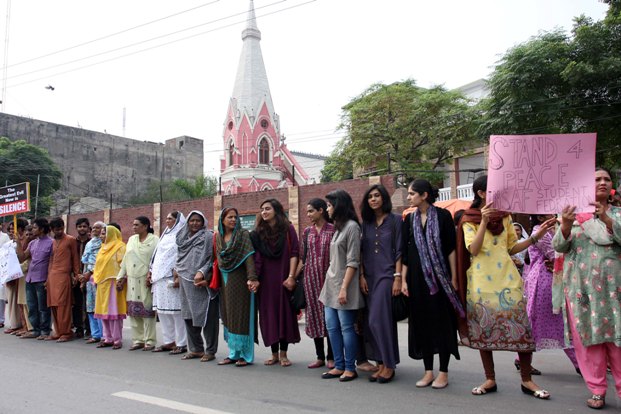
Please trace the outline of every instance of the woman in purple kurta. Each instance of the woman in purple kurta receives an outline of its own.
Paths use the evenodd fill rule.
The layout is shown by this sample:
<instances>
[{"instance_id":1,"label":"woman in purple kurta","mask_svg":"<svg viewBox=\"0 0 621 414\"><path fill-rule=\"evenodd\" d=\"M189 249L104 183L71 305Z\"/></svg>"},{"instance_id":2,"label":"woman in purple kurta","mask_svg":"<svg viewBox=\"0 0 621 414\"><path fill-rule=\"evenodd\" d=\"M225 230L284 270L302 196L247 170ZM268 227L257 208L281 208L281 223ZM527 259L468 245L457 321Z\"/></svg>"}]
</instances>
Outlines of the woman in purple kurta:
<instances>
[{"instance_id":1,"label":"woman in purple kurta","mask_svg":"<svg viewBox=\"0 0 621 414\"><path fill-rule=\"evenodd\" d=\"M552 286L553 276L551 272L554 256L554 250L552 246L553 233L547 232L536 244L529 246L528 253L530 260L529 270L524 274L525 288L527 299L527 312L531 325L533 337L537 350L546 349L556 349L563 348L576 369L578 368L574 348L565 348L564 322L562 314L554 314L552 303ZM541 223L554 216L538 215L532 215L531 220L534 225L533 234L538 231Z\"/></svg>"},{"instance_id":2,"label":"woman in purple kurta","mask_svg":"<svg viewBox=\"0 0 621 414\"><path fill-rule=\"evenodd\" d=\"M285 216L283 207L279 201L274 199L268 199L261 204L261 211L255 229L250 235L255 249L255 265L260 284L258 292L259 312L259 324L264 344L271 347L272 357L266 361L264 365L273 365L278 363L282 366L290 366L291 363L287 356L288 344L300 342L300 336L296 314L290 303L290 298L295 287L295 278L293 274L297 266L299 250L298 238L294 228Z\"/></svg>"},{"instance_id":3,"label":"woman in purple kurta","mask_svg":"<svg viewBox=\"0 0 621 414\"><path fill-rule=\"evenodd\" d=\"M324 306L318 299L324 284L326 273L330 265L330 244L335 232L335 226L328 222L327 204L323 199L315 198L310 200L307 206L307 216L313 224L304 230L300 243L301 247L300 262L298 266L298 274L303 271L304 277L303 281L306 301L305 315L306 321L305 334L314 340L317 359L307 366L312 369L321 367L326 364L326 354L324 346L324 338L328 337L326 328ZM327 339L327 358L328 368L334 368L334 358L329 339Z\"/></svg>"},{"instance_id":4,"label":"woman in purple kurta","mask_svg":"<svg viewBox=\"0 0 621 414\"><path fill-rule=\"evenodd\" d=\"M392 205L390 198L385 188L381 185L374 185L366 192L361 204L361 214L363 219L361 247L363 268L360 278L362 292L367 294L368 322L371 343L377 355L379 370L370 377L371 382L378 381L382 383L390 382L394 376L394 371L399 361L396 321L393 320L392 309L392 296L400 294L401 288L401 217L391 213Z\"/></svg>"}]
</instances>

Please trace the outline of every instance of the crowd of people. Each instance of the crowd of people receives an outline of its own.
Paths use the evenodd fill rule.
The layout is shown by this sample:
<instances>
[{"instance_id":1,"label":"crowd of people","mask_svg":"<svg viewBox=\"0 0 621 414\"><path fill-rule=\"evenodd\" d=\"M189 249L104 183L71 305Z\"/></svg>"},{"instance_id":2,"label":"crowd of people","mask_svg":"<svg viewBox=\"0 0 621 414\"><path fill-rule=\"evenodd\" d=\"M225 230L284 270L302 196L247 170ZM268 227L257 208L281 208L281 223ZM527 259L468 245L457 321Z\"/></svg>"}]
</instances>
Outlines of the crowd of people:
<instances>
[{"instance_id":1,"label":"crowd of people","mask_svg":"<svg viewBox=\"0 0 621 414\"><path fill-rule=\"evenodd\" d=\"M371 185L362 199L358 215L350 195L342 189L308 201L305 212L311 224L298 235L279 201L270 198L262 203L252 232L242 228L237 208L223 208L214 233L202 211L169 212L161 237L155 236L149 218L140 215L133 222L133 236L124 244L118 224L90 223L85 217L76 221L76 238L66 234L63 219L17 220L17 227L0 234L1 261L16 256L21 276L6 283L6 333L25 339L64 342L80 337L99 348L123 348L123 321L128 317L131 328L131 351L163 352L205 362L216 359L221 322L229 354L217 364L244 367L254 363L254 350L260 333L263 345L272 350L264 365L290 366L289 345L301 342L298 324L299 309L291 303L295 290L304 287L305 334L314 341L316 357L307 368L326 367L320 378L348 382L358 378L358 371L369 371L369 381L384 384L393 381L400 361L394 301L406 297L409 358L423 361L424 373L415 386L445 389L449 384L448 368L451 356L460 360L459 344L479 350L485 378L471 393L479 397L497 391L493 351L516 352L522 392L538 399L550 399L550 393L533 381L533 352L544 349L563 349L590 391L587 406L601 409L605 404L607 369L613 373L617 395L621 396L621 208L612 205L610 172L596 169L594 212L576 214L574 206L567 206L557 215L532 215L530 236L525 226L516 226L509 213L495 210L487 199L487 176L481 176L473 182L474 200L470 208L455 215L434 205L439 191L423 178L408 185L409 208L404 216L394 214L389 194L382 185ZM157 342L156 319L161 323L161 339ZM433 365L436 353L439 359L437 375Z\"/></svg>"}]
</instances>

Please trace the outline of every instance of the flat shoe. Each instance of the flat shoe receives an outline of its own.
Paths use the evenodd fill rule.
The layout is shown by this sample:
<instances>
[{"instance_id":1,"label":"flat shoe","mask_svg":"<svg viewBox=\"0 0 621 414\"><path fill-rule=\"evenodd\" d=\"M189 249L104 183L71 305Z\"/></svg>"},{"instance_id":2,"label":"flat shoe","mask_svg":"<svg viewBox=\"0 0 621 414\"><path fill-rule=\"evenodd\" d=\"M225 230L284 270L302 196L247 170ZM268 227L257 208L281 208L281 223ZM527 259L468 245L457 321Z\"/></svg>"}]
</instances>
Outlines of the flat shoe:
<instances>
[{"instance_id":1,"label":"flat shoe","mask_svg":"<svg viewBox=\"0 0 621 414\"><path fill-rule=\"evenodd\" d=\"M153 345L147 345L143 347L142 351L146 352L150 352L154 350L155 348L155 346Z\"/></svg>"},{"instance_id":2,"label":"flat shoe","mask_svg":"<svg viewBox=\"0 0 621 414\"><path fill-rule=\"evenodd\" d=\"M112 349L115 350L121 349L122 347L122 343L116 343L112 345Z\"/></svg>"},{"instance_id":3,"label":"flat shoe","mask_svg":"<svg viewBox=\"0 0 621 414\"><path fill-rule=\"evenodd\" d=\"M586 404L589 408L596 409L602 409L605 405L605 395L603 395L593 394L590 399L587 400Z\"/></svg>"},{"instance_id":4,"label":"flat shoe","mask_svg":"<svg viewBox=\"0 0 621 414\"><path fill-rule=\"evenodd\" d=\"M92 344L100 342L100 339L96 338L91 338L84 342L87 344Z\"/></svg>"},{"instance_id":5,"label":"flat shoe","mask_svg":"<svg viewBox=\"0 0 621 414\"><path fill-rule=\"evenodd\" d=\"M224 366L225 365L235 364L239 361L231 359L227 357L223 360L218 362L218 365Z\"/></svg>"},{"instance_id":6,"label":"flat shoe","mask_svg":"<svg viewBox=\"0 0 621 414\"><path fill-rule=\"evenodd\" d=\"M187 347L185 346L181 346L183 347L177 347L169 352L169 355L177 355L182 354L187 352Z\"/></svg>"},{"instance_id":7,"label":"flat shoe","mask_svg":"<svg viewBox=\"0 0 621 414\"><path fill-rule=\"evenodd\" d=\"M281 357L280 360L280 365L283 367L288 367L292 365L291 361L287 358L285 357Z\"/></svg>"},{"instance_id":8,"label":"flat shoe","mask_svg":"<svg viewBox=\"0 0 621 414\"><path fill-rule=\"evenodd\" d=\"M159 346L151 350L151 352L169 352L174 350L176 348L174 347Z\"/></svg>"},{"instance_id":9,"label":"flat shoe","mask_svg":"<svg viewBox=\"0 0 621 414\"><path fill-rule=\"evenodd\" d=\"M358 379L358 375L355 371L354 374L350 376L342 375L339 378L339 382L347 382L355 380L357 377ZM378 380L379 382L379 379Z\"/></svg>"},{"instance_id":10,"label":"flat shoe","mask_svg":"<svg viewBox=\"0 0 621 414\"><path fill-rule=\"evenodd\" d=\"M550 398L550 396L549 392L543 389L536 390L534 391L530 389L523 385L521 385L521 389L523 393L530 395L538 399L541 399L546 400Z\"/></svg>"},{"instance_id":11,"label":"flat shoe","mask_svg":"<svg viewBox=\"0 0 621 414\"><path fill-rule=\"evenodd\" d=\"M383 384L390 383L395 377L395 371L393 371L390 377L384 377L380 375L377 377L377 381L379 384Z\"/></svg>"},{"instance_id":12,"label":"flat shoe","mask_svg":"<svg viewBox=\"0 0 621 414\"><path fill-rule=\"evenodd\" d=\"M473 388L472 392L470 392L474 395L485 395L489 393L492 393L497 392L498 386L497 388L497 384L496 384L491 387L487 388L480 386Z\"/></svg>"},{"instance_id":13,"label":"flat shoe","mask_svg":"<svg viewBox=\"0 0 621 414\"><path fill-rule=\"evenodd\" d=\"M419 388L423 388L428 387L432 384L435 379L436 378L433 378L427 382L425 382L422 380L417 381L415 385Z\"/></svg>"},{"instance_id":14,"label":"flat shoe","mask_svg":"<svg viewBox=\"0 0 621 414\"><path fill-rule=\"evenodd\" d=\"M97 348L99 348L112 347L114 344L110 342L101 341L96 347Z\"/></svg>"},{"instance_id":15,"label":"flat shoe","mask_svg":"<svg viewBox=\"0 0 621 414\"><path fill-rule=\"evenodd\" d=\"M340 378L343 373L334 374L329 372L324 372L321 376L322 379L329 379Z\"/></svg>"},{"instance_id":16,"label":"flat shoe","mask_svg":"<svg viewBox=\"0 0 621 414\"><path fill-rule=\"evenodd\" d=\"M279 363L281 361L277 358L271 357L273 358L267 359L269 360L264 361L264 365L269 366L275 365Z\"/></svg>"},{"instance_id":17,"label":"flat shoe","mask_svg":"<svg viewBox=\"0 0 621 414\"><path fill-rule=\"evenodd\" d=\"M435 381L434 381L431 386L434 389L443 389L445 388L450 384L447 382L443 384L436 384Z\"/></svg>"},{"instance_id":18,"label":"flat shoe","mask_svg":"<svg viewBox=\"0 0 621 414\"><path fill-rule=\"evenodd\" d=\"M312 369L313 369L325 366L325 362L323 361L318 360L308 365L307 368Z\"/></svg>"},{"instance_id":19,"label":"flat shoe","mask_svg":"<svg viewBox=\"0 0 621 414\"><path fill-rule=\"evenodd\" d=\"M245 367L247 366L252 364L248 362L243 359L239 359L235 364L236 367Z\"/></svg>"},{"instance_id":20,"label":"flat shoe","mask_svg":"<svg viewBox=\"0 0 621 414\"><path fill-rule=\"evenodd\" d=\"M215 355L211 354L204 354L201 358L200 362L208 362L214 360L215 360Z\"/></svg>"},{"instance_id":21,"label":"flat shoe","mask_svg":"<svg viewBox=\"0 0 621 414\"><path fill-rule=\"evenodd\" d=\"M146 346L142 343L137 343L133 345L127 350L131 351L140 350L138 349L142 349Z\"/></svg>"},{"instance_id":22,"label":"flat shoe","mask_svg":"<svg viewBox=\"0 0 621 414\"><path fill-rule=\"evenodd\" d=\"M181 358L182 360L186 360L197 359L201 358L205 355L201 353L188 353L182 357Z\"/></svg>"}]
</instances>

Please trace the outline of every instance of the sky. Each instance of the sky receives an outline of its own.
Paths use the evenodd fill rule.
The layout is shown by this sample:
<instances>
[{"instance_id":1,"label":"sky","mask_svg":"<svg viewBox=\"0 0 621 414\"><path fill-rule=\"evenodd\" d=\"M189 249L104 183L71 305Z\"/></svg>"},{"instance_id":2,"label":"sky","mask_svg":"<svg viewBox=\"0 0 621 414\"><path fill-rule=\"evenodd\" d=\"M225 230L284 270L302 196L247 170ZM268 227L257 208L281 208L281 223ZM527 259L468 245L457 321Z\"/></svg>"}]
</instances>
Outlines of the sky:
<instances>
[{"instance_id":1,"label":"sky","mask_svg":"<svg viewBox=\"0 0 621 414\"><path fill-rule=\"evenodd\" d=\"M183 134L204 139L206 175L219 175L219 158L223 155L222 131L242 46L241 33L245 25L249 0L86 0L11 0L7 42L7 0L0 0L3 74L6 79L2 108L3 112L157 143ZM488 76L505 51L539 33L557 28L571 29L574 17L583 14L600 21L608 6L596 0L451 0L437 1L403 0L254 0L257 24L262 34L261 46L274 104L287 145L292 150L328 155L342 133L337 131L342 107L374 83L390 83L410 78L423 87L442 84L449 90Z\"/></svg>"}]
</instances>

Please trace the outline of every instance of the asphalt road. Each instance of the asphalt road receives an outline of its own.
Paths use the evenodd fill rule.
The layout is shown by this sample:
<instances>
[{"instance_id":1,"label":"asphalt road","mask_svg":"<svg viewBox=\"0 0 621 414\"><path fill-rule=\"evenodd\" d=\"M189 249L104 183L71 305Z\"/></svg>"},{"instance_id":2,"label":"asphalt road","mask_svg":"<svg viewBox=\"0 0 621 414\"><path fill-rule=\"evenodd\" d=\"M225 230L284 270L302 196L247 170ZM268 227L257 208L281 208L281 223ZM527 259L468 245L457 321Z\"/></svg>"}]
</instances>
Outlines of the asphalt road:
<instances>
[{"instance_id":1,"label":"asphalt road","mask_svg":"<svg viewBox=\"0 0 621 414\"><path fill-rule=\"evenodd\" d=\"M2 393L0 400L0 414L45 412L49 414L64 413L114 414L127 413L194 413L201 414L298 412L303 413L445 413L544 413L593 412L584 405L589 392L562 351L548 351L535 353L534 365L544 373L534 381L552 393L551 401L539 401L520 392L520 378L512 363L514 355L507 352L495 352L498 393L473 397L469 391L484 380L482 366L477 351L461 347L461 361L450 360L450 384L445 390L417 389L414 384L423 374L422 362L409 359L407 355L407 324L399 323L401 359L395 380L390 385L367 382L368 373L361 373L360 378L348 383L320 379L321 369L310 370L305 366L314 359L314 343L302 333L302 343L290 347L291 367L264 366L262 362L270 356L269 349L262 346L256 348L255 365L242 368L232 366L217 366L215 361L202 363L197 360L181 361L178 356L140 351L128 352L130 333L128 326L124 330L124 348L120 350L98 349L79 340L62 344L32 340L21 340L11 335L0 335L0 358ZM603 412L620 412L621 408L609 376L608 406ZM221 338L218 359L224 358L228 351Z\"/></svg>"}]
</instances>

